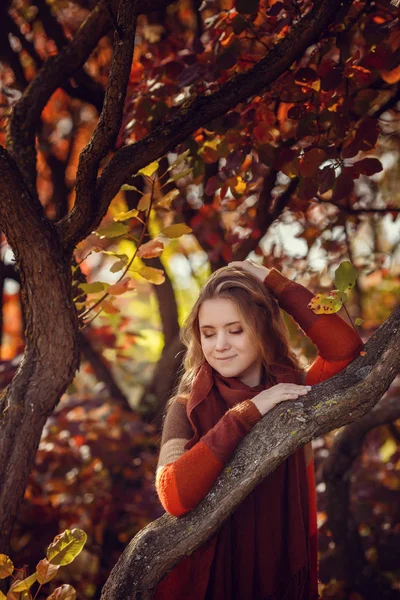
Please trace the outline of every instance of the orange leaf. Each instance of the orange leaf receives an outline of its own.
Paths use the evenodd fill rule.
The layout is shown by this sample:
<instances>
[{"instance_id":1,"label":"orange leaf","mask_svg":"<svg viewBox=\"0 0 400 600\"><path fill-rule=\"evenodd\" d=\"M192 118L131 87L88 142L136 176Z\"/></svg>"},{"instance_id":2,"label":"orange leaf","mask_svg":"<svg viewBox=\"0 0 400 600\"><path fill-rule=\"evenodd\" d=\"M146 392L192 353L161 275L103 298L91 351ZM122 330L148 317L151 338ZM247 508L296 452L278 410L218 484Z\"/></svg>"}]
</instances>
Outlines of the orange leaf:
<instances>
[{"instance_id":1,"label":"orange leaf","mask_svg":"<svg viewBox=\"0 0 400 600\"><path fill-rule=\"evenodd\" d=\"M381 73L381 77L385 82L389 84L393 84L397 83L400 79L400 65L398 65L398 66L391 70L392 71L383 70Z\"/></svg>"},{"instance_id":2,"label":"orange leaf","mask_svg":"<svg viewBox=\"0 0 400 600\"><path fill-rule=\"evenodd\" d=\"M108 287L107 292L108 294L115 295L119 295L124 293L133 289L135 289L135 285L133 281L132 280L128 278L124 278L124 279Z\"/></svg>"},{"instance_id":3,"label":"orange leaf","mask_svg":"<svg viewBox=\"0 0 400 600\"><path fill-rule=\"evenodd\" d=\"M143 244L142 244L138 250L137 255L141 258L145 258L145 259L157 257L161 254L164 248L164 244L160 241L155 239Z\"/></svg>"}]
</instances>

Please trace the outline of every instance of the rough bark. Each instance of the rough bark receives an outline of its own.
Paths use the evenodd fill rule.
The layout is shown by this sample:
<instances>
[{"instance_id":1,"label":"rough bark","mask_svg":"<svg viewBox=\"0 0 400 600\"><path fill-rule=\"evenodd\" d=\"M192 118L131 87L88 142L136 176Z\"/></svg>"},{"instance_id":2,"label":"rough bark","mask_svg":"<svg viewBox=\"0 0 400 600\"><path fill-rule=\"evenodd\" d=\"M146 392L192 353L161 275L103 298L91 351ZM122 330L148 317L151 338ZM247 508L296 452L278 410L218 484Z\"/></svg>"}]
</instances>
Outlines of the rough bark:
<instances>
[{"instance_id":1,"label":"rough bark","mask_svg":"<svg viewBox=\"0 0 400 600\"><path fill-rule=\"evenodd\" d=\"M326 484L327 506L327 518L328 526L331 530L335 544L335 555L349 591L357 591L367 600L399 598L400 594L391 589L390 583L367 559L362 547L362 543L358 530L358 525L351 511L350 499L351 477L352 465L361 452L365 437L373 428L392 422L400 417L400 400L397 396L379 404L370 412L346 427L336 436L328 458L323 463L323 478Z\"/></svg>"},{"instance_id":2,"label":"rough bark","mask_svg":"<svg viewBox=\"0 0 400 600\"><path fill-rule=\"evenodd\" d=\"M77 343L78 322L71 294L71 272L69 262L62 259L63 252L54 228L44 217L41 205L32 198L27 190L17 166L4 149L0 148L0 226L14 252L21 283L21 298L26 326L25 334L26 342L24 357L11 383L2 394L0 404L0 552L7 552L11 530L34 460L41 433L46 420L73 377L79 365L79 351Z\"/></svg>"},{"instance_id":3,"label":"rough bark","mask_svg":"<svg viewBox=\"0 0 400 600\"><path fill-rule=\"evenodd\" d=\"M366 354L358 357L340 374L314 387L305 401L291 402L290 409L279 405L262 418L239 446L230 462L200 505L183 517L177 518L166 514L146 527L131 541L113 570L102 592L101 600L116 600L122 598L126 600L151 599L157 582L182 558L190 554L210 537L238 505L260 481L294 451L316 437L351 422L369 412L382 396L400 370L400 356L398 350L400 343L400 305L363 348Z\"/></svg>"}]
</instances>

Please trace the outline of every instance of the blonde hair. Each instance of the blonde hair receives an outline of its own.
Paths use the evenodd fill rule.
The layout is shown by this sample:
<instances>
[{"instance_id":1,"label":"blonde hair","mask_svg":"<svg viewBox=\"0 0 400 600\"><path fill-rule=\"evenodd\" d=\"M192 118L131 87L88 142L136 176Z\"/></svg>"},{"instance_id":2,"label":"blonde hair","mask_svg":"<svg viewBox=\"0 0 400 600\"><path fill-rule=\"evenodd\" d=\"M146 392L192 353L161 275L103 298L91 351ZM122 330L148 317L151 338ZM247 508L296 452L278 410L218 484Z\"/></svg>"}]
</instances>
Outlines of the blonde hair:
<instances>
[{"instance_id":1,"label":"blonde hair","mask_svg":"<svg viewBox=\"0 0 400 600\"><path fill-rule=\"evenodd\" d=\"M269 380L273 381L271 366L280 365L291 367L300 370L296 354L289 348L289 335L286 325L283 320L278 303L266 286L254 275L237 267L231 266L225 266L214 272L209 278L203 287L180 333L180 339L187 349L182 366L183 373L174 393L167 404L167 408L177 396L184 396L190 393L193 381L198 371L205 361L201 345L199 322L199 308L205 300L217 298L226 298L233 301L239 312L244 328L259 349L266 375Z\"/></svg>"}]
</instances>

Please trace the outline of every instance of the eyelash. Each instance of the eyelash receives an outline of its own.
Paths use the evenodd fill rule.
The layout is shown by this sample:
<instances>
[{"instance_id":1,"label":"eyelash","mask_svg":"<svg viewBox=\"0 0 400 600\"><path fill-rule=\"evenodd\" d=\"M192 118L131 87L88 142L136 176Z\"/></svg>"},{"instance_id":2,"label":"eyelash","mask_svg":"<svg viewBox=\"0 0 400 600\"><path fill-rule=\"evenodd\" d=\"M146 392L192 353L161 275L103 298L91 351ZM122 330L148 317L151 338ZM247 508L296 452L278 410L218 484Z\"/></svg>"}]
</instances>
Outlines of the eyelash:
<instances>
[{"instance_id":1,"label":"eyelash","mask_svg":"<svg viewBox=\"0 0 400 600\"><path fill-rule=\"evenodd\" d=\"M241 331L230 332L230 333L235 335L243 333L243 330L239 330ZM208 335L204 334L203 335L205 338L209 338L213 336L215 334Z\"/></svg>"}]
</instances>

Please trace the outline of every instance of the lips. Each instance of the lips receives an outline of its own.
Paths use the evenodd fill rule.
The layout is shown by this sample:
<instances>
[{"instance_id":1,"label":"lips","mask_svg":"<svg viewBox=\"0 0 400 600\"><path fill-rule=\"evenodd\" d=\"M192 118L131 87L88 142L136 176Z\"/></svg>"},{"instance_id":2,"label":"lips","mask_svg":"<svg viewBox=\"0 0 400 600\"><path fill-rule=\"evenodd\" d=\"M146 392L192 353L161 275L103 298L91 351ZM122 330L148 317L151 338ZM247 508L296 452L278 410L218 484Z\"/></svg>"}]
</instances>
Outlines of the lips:
<instances>
[{"instance_id":1,"label":"lips","mask_svg":"<svg viewBox=\"0 0 400 600\"><path fill-rule=\"evenodd\" d=\"M226 361L230 360L236 357L234 356L230 357L222 358L218 358L217 360Z\"/></svg>"}]
</instances>

